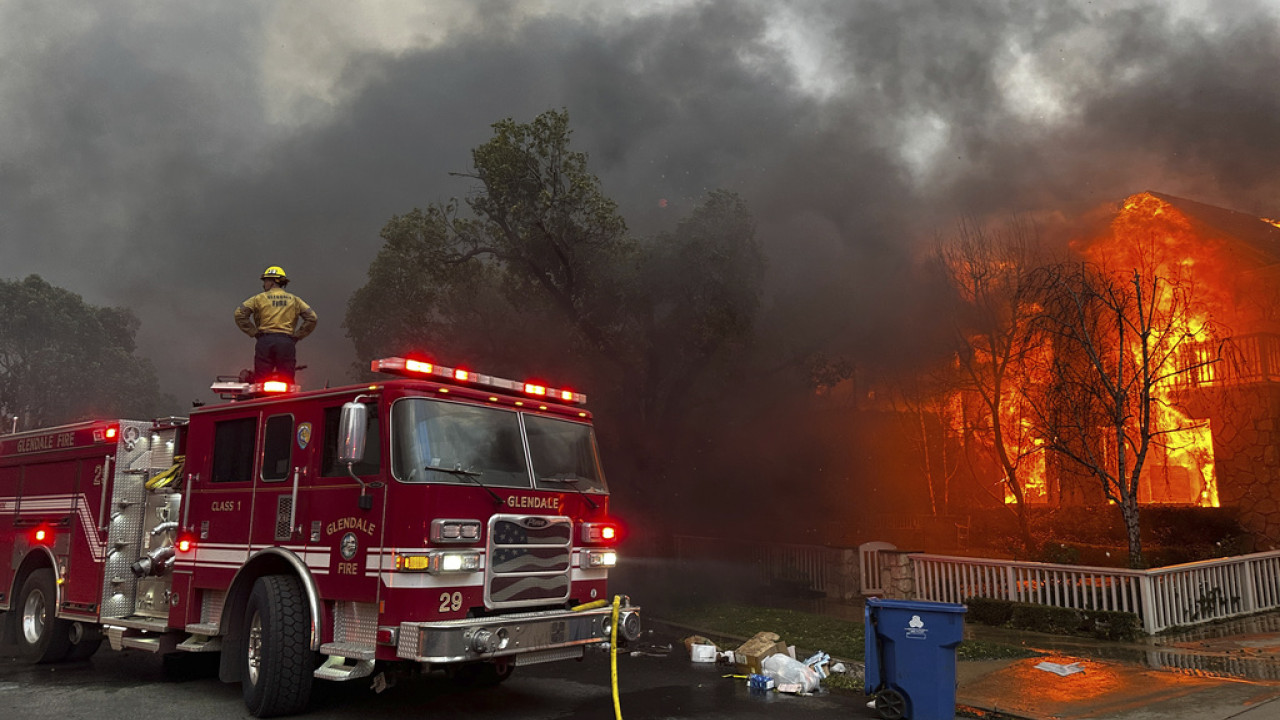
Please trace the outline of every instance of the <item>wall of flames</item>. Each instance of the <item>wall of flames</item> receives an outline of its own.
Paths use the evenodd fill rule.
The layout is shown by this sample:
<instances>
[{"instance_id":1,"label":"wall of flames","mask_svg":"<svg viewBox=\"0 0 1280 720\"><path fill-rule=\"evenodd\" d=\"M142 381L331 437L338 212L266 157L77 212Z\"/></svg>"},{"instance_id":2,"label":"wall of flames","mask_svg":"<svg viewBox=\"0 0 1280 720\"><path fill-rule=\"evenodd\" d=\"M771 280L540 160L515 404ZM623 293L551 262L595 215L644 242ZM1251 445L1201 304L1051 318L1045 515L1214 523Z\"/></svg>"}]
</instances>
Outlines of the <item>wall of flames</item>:
<instances>
[{"instance_id":1,"label":"wall of flames","mask_svg":"<svg viewBox=\"0 0 1280 720\"><path fill-rule=\"evenodd\" d=\"M1143 504L1170 504L1215 507L1219 506L1218 480L1215 469L1213 431L1210 419L1192 417L1183 410L1185 394L1222 381L1223 374L1214 372L1216 358L1211 356L1220 339L1212 328L1225 328L1234 311L1232 280L1237 273L1222 251L1221 240L1196 229L1190 220L1169 203L1147 192L1128 198L1102 236L1075 244L1079 254L1099 266L1183 279L1195 300L1176 318L1172 293L1156 299L1157 312L1169 312L1174 332L1184 337L1184 351L1171 355L1157 373L1171 377L1155 388L1154 424L1159 434L1145 460L1138 497ZM1046 453L1037 451L1041 441L1033 436L1019 402L1020 388L1014 387L1002 407L1002 425L1009 453L1022 459L1019 467L1025 501L1030 504L1056 504L1058 478L1053 478ZM1005 503L1017 502L1011 490L1004 489ZM1033 384L1037 379L1026 373L1021 381ZM1029 367L1047 367L1049 363L1029 363ZM1130 352L1139 353L1136 343Z\"/></svg>"}]
</instances>

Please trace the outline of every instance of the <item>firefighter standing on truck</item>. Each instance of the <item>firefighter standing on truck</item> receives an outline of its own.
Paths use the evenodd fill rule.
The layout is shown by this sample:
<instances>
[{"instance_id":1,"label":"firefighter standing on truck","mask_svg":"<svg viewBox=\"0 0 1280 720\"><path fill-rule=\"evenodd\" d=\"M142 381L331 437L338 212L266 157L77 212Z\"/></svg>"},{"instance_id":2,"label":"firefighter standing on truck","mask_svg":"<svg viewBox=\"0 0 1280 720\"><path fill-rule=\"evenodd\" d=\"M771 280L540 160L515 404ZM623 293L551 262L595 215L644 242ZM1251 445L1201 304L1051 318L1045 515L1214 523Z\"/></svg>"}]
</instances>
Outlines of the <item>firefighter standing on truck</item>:
<instances>
[{"instance_id":1,"label":"firefighter standing on truck","mask_svg":"<svg viewBox=\"0 0 1280 720\"><path fill-rule=\"evenodd\" d=\"M270 266L262 273L263 292L244 301L234 312L236 324L243 332L257 340L255 351L253 377L259 383L271 377L293 383L296 367L296 342L306 337L316 328L317 314L300 298L284 290L289 280L284 270L278 266Z\"/></svg>"}]
</instances>

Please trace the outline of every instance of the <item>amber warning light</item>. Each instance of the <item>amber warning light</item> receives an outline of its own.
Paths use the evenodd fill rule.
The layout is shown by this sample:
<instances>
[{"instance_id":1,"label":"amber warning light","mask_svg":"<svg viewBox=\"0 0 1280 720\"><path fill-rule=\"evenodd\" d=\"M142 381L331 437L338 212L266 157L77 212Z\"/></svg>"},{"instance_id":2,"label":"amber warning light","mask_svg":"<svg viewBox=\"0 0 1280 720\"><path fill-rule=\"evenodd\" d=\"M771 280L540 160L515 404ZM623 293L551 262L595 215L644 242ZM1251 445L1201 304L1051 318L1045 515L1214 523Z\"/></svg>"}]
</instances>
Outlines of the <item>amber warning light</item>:
<instances>
[{"instance_id":1,"label":"amber warning light","mask_svg":"<svg viewBox=\"0 0 1280 720\"><path fill-rule=\"evenodd\" d=\"M562 388L551 388L539 382L510 380L459 368L451 368L424 361L399 357L372 360L371 370L406 377L420 377L427 376L437 381L463 385L490 388L533 397L554 399L564 403L585 404L587 395Z\"/></svg>"}]
</instances>

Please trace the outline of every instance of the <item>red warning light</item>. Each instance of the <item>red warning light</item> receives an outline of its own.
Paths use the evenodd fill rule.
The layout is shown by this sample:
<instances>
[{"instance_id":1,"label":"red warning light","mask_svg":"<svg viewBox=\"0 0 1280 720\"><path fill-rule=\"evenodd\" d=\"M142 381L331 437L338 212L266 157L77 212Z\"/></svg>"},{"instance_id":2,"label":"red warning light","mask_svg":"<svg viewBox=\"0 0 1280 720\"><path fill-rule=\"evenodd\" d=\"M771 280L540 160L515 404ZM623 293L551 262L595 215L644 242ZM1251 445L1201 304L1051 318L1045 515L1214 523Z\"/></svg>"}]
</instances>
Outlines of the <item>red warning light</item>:
<instances>
[{"instance_id":1,"label":"red warning light","mask_svg":"<svg viewBox=\"0 0 1280 720\"><path fill-rule=\"evenodd\" d=\"M195 544L193 540L190 536L181 536L176 543L176 548L178 552L186 553L192 550Z\"/></svg>"},{"instance_id":2,"label":"red warning light","mask_svg":"<svg viewBox=\"0 0 1280 720\"><path fill-rule=\"evenodd\" d=\"M621 539L621 533L620 526L614 523L607 523L589 522L582 525L581 541L587 544L611 544Z\"/></svg>"},{"instance_id":3,"label":"red warning light","mask_svg":"<svg viewBox=\"0 0 1280 720\"><path fill-rule=\"evenodd\" d=\"M38 544L50 544L54 538L54 532L48 525L41 525L32 530L31 535L32 542Z\"/></svg>"},{"instance_id":4,"label":"red warning light","mask_svg":"<svg viewBox=\"0 0 1280 720\"><path fill-rule=\"evenodd\" d=\"M117 438L119 430L118 426L113 425L106 428L105 432L105 436L107 440L113 440Z\"/></svg>"},{"instance_id":5,"label":"red warning light","mask_svg":"<svg viewBox=\"0 0 1280 720\"><path fill-rule=\"evenodd\" d=\"M271 380L273 381L267 381L262 384L262 390L266 393L284 393L289 391L289 384L284 382Z\"/></svg>"},{"instance_id":6,"label":"red warning light","mask_svg":"<svg viewBox=\"0 0 1280 720\"><path fill-rule=\"evenodd\" d=\"M461 369L454 369L454 379L461 381L466 381L470 379L470 374L468 371Z\"/></svg>"}]
</instances>

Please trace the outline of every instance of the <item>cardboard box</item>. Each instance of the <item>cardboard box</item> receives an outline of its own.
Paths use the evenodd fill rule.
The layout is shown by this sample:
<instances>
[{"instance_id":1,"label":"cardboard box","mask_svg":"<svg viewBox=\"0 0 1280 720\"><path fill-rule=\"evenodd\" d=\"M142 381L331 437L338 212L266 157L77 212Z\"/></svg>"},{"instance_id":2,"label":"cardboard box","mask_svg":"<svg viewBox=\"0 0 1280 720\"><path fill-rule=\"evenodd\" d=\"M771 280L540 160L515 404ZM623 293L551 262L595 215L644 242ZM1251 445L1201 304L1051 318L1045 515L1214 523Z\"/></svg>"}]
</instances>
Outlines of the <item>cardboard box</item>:
<instances>
[{"instance_id":1,"label":"cardboard box","mask_svg":"<svg viewBox=\"0 0 1280 720\"><path fill-rule=\"evenodd\" d=\"M711 646L714 651L719 651L714 642L707 638L699 635L693 635L683 639L683 643L686 650L692 659L695 653L695 647L701 645Z\"/></svg>"},{"instance_id":2,"label":"cardboard box","mask_svg":"<svg viewBox=\"0 0 1280 720\"><path fill-rule=\"evenodd\" d=\"M717 654L717 649L715 645L695 643L690 647L690 655L692 662L699 663L712 663L716 662Z\"/></svg>"},{"instance_id":3,"label":"cardboard box","mask_svg":"<svg viewBox=\"0 0 1280 720\"><path fill-rule=\"evenodd\" d=\"M741 674L758 674L762 672L762 661L775 653L787 653L787 647L774 632L760 632L744 643L735 651L734 655L737 672Z\"/></svg>"}]
</instances>

